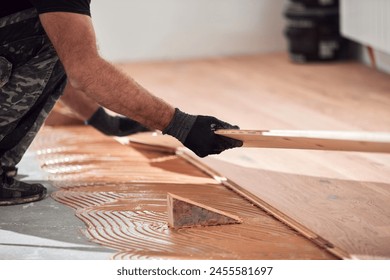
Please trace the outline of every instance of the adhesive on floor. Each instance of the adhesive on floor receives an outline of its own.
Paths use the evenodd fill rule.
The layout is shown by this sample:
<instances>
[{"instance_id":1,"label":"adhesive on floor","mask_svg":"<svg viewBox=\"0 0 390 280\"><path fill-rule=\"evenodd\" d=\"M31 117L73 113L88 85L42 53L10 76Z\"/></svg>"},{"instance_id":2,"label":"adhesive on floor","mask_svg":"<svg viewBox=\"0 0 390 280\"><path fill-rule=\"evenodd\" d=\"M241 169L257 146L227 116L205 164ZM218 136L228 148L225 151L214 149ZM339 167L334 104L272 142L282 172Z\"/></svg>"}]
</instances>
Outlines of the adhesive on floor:
<instances>
[{"instance_id":1,"label":"adhesive on floor","mask_svg":"<svg viewBox=\"0 0 390 280\"><path fill-rule=\"evenodd\" d=\"M304 259L334 259L334 256L241 197L178 156L151 150L138 149L123 145L87 127L76 127L72 128L44 128L33 145L42 163L42 168L50 173L49 178L58 189L53 195L56 200L75 209L76 215L86 224L85 235L92 241L117 251L112 258L117 259ZM167 193L173 193L238 216L242 219L242 224L222 226L191 228L172 230L167 225Z\"/></svg>"}]
</instances>

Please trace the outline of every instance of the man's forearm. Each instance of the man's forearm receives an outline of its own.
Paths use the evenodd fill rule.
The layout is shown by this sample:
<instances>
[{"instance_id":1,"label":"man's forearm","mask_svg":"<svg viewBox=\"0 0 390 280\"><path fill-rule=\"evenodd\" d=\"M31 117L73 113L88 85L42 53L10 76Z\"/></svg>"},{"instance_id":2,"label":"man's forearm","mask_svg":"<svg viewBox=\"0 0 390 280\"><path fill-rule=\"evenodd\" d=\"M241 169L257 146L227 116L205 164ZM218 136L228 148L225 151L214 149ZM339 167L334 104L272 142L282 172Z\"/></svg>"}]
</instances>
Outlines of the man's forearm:
<instances>
[{"instance_id":1,"label":"man's forearm","mask_svg":"<svg viewBox=\"0 0 390 280\"><path fill-rule=\"evenodd\" d=\"M60 12L54 13L45 13L40 15L40 19L64 66L70 83L75 89L80 90L104 107L135 120L144 125L150 128L162 130L166 127L172 118L174 113L174 108L162 100L154 96L117 68L99 56L96 45L96 40L91 19L84 15Z\"/></svg>"},{"instance_id":2,"label":"man's forearm","mask_svg":"<svg viewBox=\"0 0 390 280\"><path fill-rule=\"evenodd\" d=\"M127 116L151 128L162 130L168 125L174 113L174 108L159 98L151 94L144 88L137 83L130 77L129 77L112 64L99 57L94 57L89 61L80 65L79 69L71 69L77 74L69 77L71 85L77 89L82 91L97 102L104 107L123 115ZM94 69L97 71L90 71ZM111 94L115 92L115 95Z\"/></svg>"},{"instance_id":3,"label":"man's forearm","mask_svg":"<svg viewBox=\"0 0 390 280\"><path fill-rule=\"evenodd\" d=\"M100 106L92 99L85 95L82 91L74 89L68 82L65 88L60 100L67 108L71 110L72 113L82 120L87 120L98 110Z\"/></svg>"}]
</instances>

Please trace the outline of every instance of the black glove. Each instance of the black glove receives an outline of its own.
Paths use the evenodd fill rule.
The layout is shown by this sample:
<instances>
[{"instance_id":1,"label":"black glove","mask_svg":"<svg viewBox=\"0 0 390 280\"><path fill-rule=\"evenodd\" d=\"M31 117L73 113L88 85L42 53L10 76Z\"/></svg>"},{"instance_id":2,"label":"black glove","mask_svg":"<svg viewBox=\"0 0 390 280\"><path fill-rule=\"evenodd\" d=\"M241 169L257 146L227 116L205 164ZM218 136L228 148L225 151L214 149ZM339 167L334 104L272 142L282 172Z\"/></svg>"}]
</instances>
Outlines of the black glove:
<instances>
[{"instance_id":1,"label":"black glove","mask_svg":"<svg viewBox=\"0 0 390 280\"><path fill-rule=\"evenodd\" d=\"M107 135L120 136L124 136L140 132L146 131L150 131L149 129L143 126L139 123L129 118L118 116L112 116L106 113L104 109L101 106L92 116L90 119L86 121L86 124L93 126L94 128Z\"/></svg>"},{"instance_id":2,"label":"black glove","mask_svg":"<svg viewBox=\"0 0 390 280\"><path fill-rule=\"evenodd\" d=\"M175 113L169 125L164 129L163 134L168 134L176 138L200 157L204 157L211 154L218 154L227 149L243 146L242 141L233 139L215 134L214 131L220 129L239 129L239 127L231 125L211 116L196 116L187 114L182 112L176 108Z\"/></svg>"}]
</instances>

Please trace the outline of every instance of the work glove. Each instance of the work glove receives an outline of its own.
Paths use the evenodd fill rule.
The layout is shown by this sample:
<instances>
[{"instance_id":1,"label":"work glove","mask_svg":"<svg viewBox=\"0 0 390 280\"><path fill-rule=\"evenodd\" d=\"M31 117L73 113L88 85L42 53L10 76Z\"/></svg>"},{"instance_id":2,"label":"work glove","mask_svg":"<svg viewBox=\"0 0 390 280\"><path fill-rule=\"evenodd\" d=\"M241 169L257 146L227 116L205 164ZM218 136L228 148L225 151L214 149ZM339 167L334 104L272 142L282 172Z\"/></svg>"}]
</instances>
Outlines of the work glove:
<instances>
[{"instance_id":1,"label":"work glove","mask_svg":"<svg viewBox=\"0 0 390 280\"><path fill-rule=\"evenodd\" d=\"M139 132L150 131L149 129L143 126L139 123L129 118L120 116L112 116L107 113L101 106L91 117L90 119L86 121L86 125L90 125L101 132L107 135L114 136L125 136Z\"/></svg>"},{"instance_id":2,"label":"work glove","mask_svg":"<svg viewBox=\"0 0 390 280\"><path fill-rule=\"evenodd\" d=\"M184 113L176 108L173 118L167 127L163 130L163 134L168 134L178 139L185 146L191 150L200 157L204 157L211 154L218 154L227 149L243 146L243 142L241 141L215 134L214 131L220 129L238 129L240 127L231 125L211 116L197 116Z\"/></svg>"}]
</instances>

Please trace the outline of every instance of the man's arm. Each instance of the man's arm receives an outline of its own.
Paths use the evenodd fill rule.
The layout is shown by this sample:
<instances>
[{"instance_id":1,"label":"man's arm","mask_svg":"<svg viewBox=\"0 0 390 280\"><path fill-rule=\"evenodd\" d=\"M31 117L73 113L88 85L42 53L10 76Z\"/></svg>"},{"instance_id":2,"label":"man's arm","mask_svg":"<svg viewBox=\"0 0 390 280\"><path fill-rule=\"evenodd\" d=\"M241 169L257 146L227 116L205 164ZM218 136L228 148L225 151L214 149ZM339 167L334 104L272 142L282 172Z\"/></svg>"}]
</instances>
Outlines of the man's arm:
<instances>
[{"instance_id":1,"label":"man's arm","mask_svg":"<svg viewBox=\"0 0 390 280\"><path fill-rule=\"evenodd\" d=\"M74 89L68 82L60 99L60 102L64 105L78 118L86 124L90 125L101 132L107 135L118 136L125 136L139 132L150 131L150 130L139 123L129 118L123 116L119 116L107 113L105 109L100 106L92 99L79 90Z\"/></svg>"},{"instance_id":2,"label":"man's arm","mask_svg":"<svg viewBox=\"0 0 390 280\"><path fill-rule=\"evenodd\" d=\"M79 119L84 121L88 119L98 110L100 106L94 100L90 98L82 92L73 88L68 82L61 97L60 102L73 112L72 113L76 115Z\"/></svg>"},{"instance_id":3,"label":"man's arm","mask_svg":"<svg viewBox=\"0 0 390 280\"><path fill-rule=\"evenodd\" d=\"M238 128L211 116L203 116L189 115L170 105L150 93L111 64L99 56L96 45L95 35L91 20L88 16L77 14L58 12L40 14L40 19L65 68L71 86L77 90L81 91L101 105L115 112L135 120L149 128L158 129L164 133L175 137L199 156L203 157L212 154L218 154L227 149L241 146L243 142L214 134L214 130Z\"/></svg>"},{"instance_id":4,"label":"man's arm","mask_svg":"<svg viewBox=\"0 0 390 280\"><path fill-rule=\"evenodd\" d=\"M127 116L143 124L148 127L162 130L167 127L174 114L174 108L162 100L153 95L134 81L132 78L126 75L111 64L99 56L97 48L95 35L91 19L87 16L73 13L56 12L54 13L45 13L40 15L41 22L58 54L60 59L64 66L71 86L81 91L101 105L120 114Z\"/></svg>"}]
</instances>

